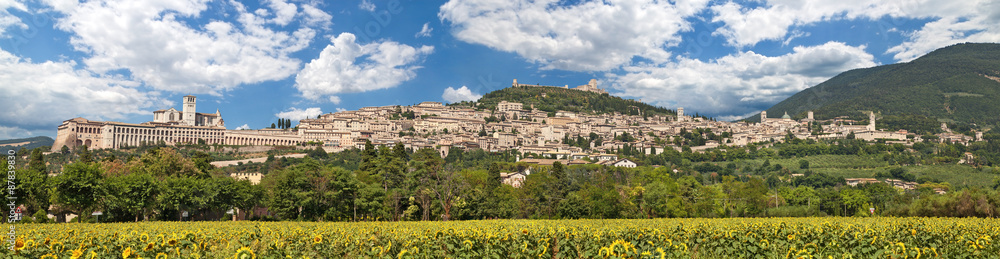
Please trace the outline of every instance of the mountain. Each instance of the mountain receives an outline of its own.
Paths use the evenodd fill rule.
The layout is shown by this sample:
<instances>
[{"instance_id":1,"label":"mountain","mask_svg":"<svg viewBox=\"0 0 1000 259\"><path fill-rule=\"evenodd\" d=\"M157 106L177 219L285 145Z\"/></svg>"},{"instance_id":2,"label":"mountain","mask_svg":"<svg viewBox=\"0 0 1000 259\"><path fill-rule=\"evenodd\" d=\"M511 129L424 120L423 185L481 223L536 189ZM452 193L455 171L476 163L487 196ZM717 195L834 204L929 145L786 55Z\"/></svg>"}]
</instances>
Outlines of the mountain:
<instances>
[{"instance_id":1,"label":"mountain","mask_svg":"<svg viewBox=\"0 0 1000 259\"><path fill-rule=\"evenodd\" d=\"M589 114L600 114L617 112L629 115L637 115L641 114L650 115L661 115L674 116L676 111L643 103L639 101L621 98L604 93L599 93L559 87L537 86L517 86L505 88L484 94L477 102L466 102L454 103L449 105L473 106L484 109L494 109L500 101L518 102L523 104L524 109L529 110L532 106L539 110L553 113L561 110Z\"/></svg>"},{"instance_id":2,"label":"mountain","mask_svg":"<svg viewBox=\"0 0 1000 259\"><path fill-rule=\"evenodd\" d=\"M51 147L55 141L51 138L46 136L40 136L38 137L26 138L18 139L0 140L0 154L7 154L9 150L13 150L18 151L22 148L27 150L31 150L38 147L47 146ZM48 152L48 149L44 150Z\"/></svg>"},{"instance_id":3,"label":"mountain","mask_svg":"<svg viewBox=\"0 0 1000 259\"><path fill-rule=\"evenodd\" d=\"M868 111L873 111L881 116L894 119L907 118L935 123L944 122L985 126L997 125L1000 120L1000 44L990 43L965 43L942 48L909 62L847 71L813 87L804 90L765 110L770 114L780 115L786 112L796 119L805 117L807 111L812 110L816 119L827 119L840 116L863 118ZM746 119L748 121L759 121L759 114Z\"/></svg>"}]
</instances>

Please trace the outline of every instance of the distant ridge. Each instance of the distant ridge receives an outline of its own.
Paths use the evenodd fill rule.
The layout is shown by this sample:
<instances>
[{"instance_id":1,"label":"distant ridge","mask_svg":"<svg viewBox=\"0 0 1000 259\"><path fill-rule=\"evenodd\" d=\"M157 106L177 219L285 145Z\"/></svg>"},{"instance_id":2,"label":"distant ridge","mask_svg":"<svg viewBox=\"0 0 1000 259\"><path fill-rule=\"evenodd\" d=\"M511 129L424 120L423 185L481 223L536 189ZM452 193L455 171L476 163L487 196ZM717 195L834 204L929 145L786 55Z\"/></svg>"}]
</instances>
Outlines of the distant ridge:
<instances>
[{"instance_id":1,"label":"distant ridge","mask_svg":"<svg viewBox=\"0 0 1000 259\"><path fill-rule=\"evenodd\" d=\"M966 43L941 48L909 62L852 70L840 74L816 86L806 89L767 109L770 114L782 114L786 112L795 119L804 118L809 110L814 111L816 119L827 119L839 116L864 117L866 111L872 111L883 116L906 116L984 126L1000 124L1000 43ZM744 120L755 122L759 120L759 113Z\"/></svg>"},{"instance_id":2,"label":"distant ridge","mask_svg":"<svg viewBox=\"0 0 1000 259\"><path fill-rule=\"evenodd\" d=\"M46 146L50 146L54 143L54 139L46 136L37 136L39 137L24 138L18 139L0 140L0 151L3 154L7 154L9 150L13 150L17 151L23 148L27 150L31 150L38 147Z\"/></svg>"}]
</instances>

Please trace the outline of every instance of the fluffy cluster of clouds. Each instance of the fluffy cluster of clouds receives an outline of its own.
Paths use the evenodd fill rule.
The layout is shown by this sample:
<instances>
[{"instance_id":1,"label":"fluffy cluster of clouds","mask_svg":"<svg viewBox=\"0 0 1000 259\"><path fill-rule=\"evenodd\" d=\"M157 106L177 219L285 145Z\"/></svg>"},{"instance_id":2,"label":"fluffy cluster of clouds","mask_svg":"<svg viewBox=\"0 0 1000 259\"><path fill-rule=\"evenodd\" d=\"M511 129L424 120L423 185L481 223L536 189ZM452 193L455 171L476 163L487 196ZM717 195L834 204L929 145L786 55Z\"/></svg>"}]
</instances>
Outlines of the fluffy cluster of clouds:
<instances>
[{"instance_id":1,"label":"fluffy cluster of clouds","mask_svg":"<svg viewBox=\"0 0 1000 259\"><path fill-rule=\"evenodd\" d=\"M742 50L765 41L788 43L792 38L809 36L799 29L824 22L862 19L874 22L886 17L901 22L917 19L931 20L915 31L902 33L907 39L887 51L898 61L908 61L935 49L960 42L999 42L1000 36L1000 3L990 0L950 1L918 0L890 1L865 1L783 0L710 2L701 0L658 1L640 0L582 1L572 4L556 0L522 1L452 0L441 6L438 16L444 22L450 23L454 36L460 40L516 54L527 60L538 63L542 68L604 73L613 88L620 90L620 95L641 98L647 102L670 107L684 106L705 114L727 115L732 118L756 112L798 91L821 82L845 70L877 65L873 56L865 51L866 46L851 46L838 42L795 47L792 53L770 56ZM677 46L683 33L692 30L691 20L702 20L719 25L710 35L723 37L728 46L738 49L735 53L711 60L701 60L674 55L668 49Z\"/></svg>"},{"instance_id":2,"label":"fluffy cluster of clouds","mask_svg":"<svg viewBox=\"0 0 1000 259\"><path fill-rule=\"evenodd\" d=\"M0 0L0 39L10 38L11 30L28 26L10 11L39 14L55 18L52 26L69 34L71 47L83 55L79 62L61 61L34 62L0 49L0 78L4 83L0 87L6 100L0 109L18 111L0 115L0 124L9 126L0 129L0 138L27 136L38 130L47 131L64 119L81 115L91 119L123 119L129 116L148 114L148 110L174 104L159 97L171 93L220 95L243 85L285 79L295 75L304 96L317 93L328 95L326 101L340 103L335 93L364 91L393 87L413 77L416 66L409 66L432 51L431 47L414 48L391 41L362 45L354 43L350 36L342 35L320 57L305 65L292 55L308 47L319 34L329 29L333 16L319 8L317 1L261 0L259 7L249 7L238 1L183 0L175 1L133 0L102 0L88 1L42 0L40 8L32 9L19 0ZM318 69L332 69L336 63L355 70L326 72L336 73L338 82L325 84L333 89L325 89L319 80L330 79ZM369 0L361 8L375 7ZM51 105L59 105L65 109L51 109ZM46 87L36 87L43 80ZM206 14L220 16L209 19ZM384 76L377 79L372 73Z\"/></svg>"},{"instance_id":3,"label":"fluffy cluster of clouds","mask_svg":"<svg viewBox=\"0 0 1000 259\"><path fill-rule=\"evenodd\" d=\"M797 92L822 82L844 71L855 68L875 66L874 56L865 52L864 47L856 47L837 42L830 42L822 45L807 47L796 47L791 53L773 57L766 56L749 51L734 54L710 61L703 61L687 58L680 58L675 62L659 65L641 65L624 67L625 73L621 75L610 74L609 78L623 91L621 95L653 102L670 107L698 107L695 110L703 114L732 114L722 119L737 119L749 111L773 104Z\"/></svg>"},{"instance_id":4,"label":"fluffy cluster of clouds","mask_svg":"<svg viewBox=\"0 0 1000 259\"><path fill-rule=\"evenodd\" d=\"M97 75L87 71L76 69L77 64L72 61L62 62L50 61L37 63L16 56L0 49L0 89L0 111L0 125L19 125L15 127L3 127L0 131L0 137L30 136L33 130L38 129L49 130L60 121L80 116L95 120L115 120L122 119L129 115L148 114L149 111L144 109L153 106L164 106L172 104L160 98L156 92L144 92L136 88L137 83L117 76Z\"/></svg>"},{"instance_id":5,"label":"fluffy cluster of clouds","mask_svg":"<svg viewBox=\"0 0 1000 259\"><path fill-rule=\"evenodd\" d=\"M287 110L274 114L279 118L289 119L294 121L298 121L304 119L314 119L323 113L320 107L315 107L304 109L299 109L293 107Z\"/></svg>"},{"instance_id":6,"label":"fluffy cluster of clouds","mask_svg":"<svg viewBox=\"0 0 1000 259\"><path fill-rule=\"evenodd\" d=\"M416 76L416 70L421 68L418 64L422 59L433 52L434 48L430 46L415 47L391 41L386 41L363 44L356 43L356 35L349 33L342 33L330 39L331 43L324 48L319 57L311 61L297 74L295 87L302 93L304 97L313 100L328 100L334 103L339 103L340 99L336 94L363 92L394 87Z\"/></svg>"},{"instance_id":7,"label":"fluffy cluster of clouds","mask_svg":"<svg viewBox=\"0 0 1000 259\"><path fill-rule=\"evenodd\" d=\"M519 1L453 0L442 5L438 15L440 19L451 23L454 36L463 41L484 45L502 51L516 53L528 60L539 63L543 69L557 69L579 71L609 70L631 62L634 57L638 56L658 62L667 61L671 55L662 48L679 44L681 39L678 33L692 27L687 19L703 9L708 0L657 1L653 0L584 1L575 5L563 5L565 1L553 0Z\"/></svg>"},{"instance_id":8,"label":"fluffy cluster of clouds","mask_svg":"<svg viewBox=\"0 0 1000 259\"><path fill-rule=\"evenodd\" d=\"M447 102L452 103L464 101L476 101L482 97L482 95L474 93L466 86L463 86L457 89L452 87L445 88L442 98Z\"/></svg>"}]
</instances>

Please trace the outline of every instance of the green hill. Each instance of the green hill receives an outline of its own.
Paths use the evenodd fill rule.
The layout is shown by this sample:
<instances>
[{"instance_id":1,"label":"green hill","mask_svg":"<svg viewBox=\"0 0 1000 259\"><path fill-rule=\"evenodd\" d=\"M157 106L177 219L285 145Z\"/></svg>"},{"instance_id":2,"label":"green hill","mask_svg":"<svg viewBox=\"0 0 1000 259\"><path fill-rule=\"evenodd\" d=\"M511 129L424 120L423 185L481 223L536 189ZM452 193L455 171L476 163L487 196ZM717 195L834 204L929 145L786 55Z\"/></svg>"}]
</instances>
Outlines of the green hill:
<instances>
[{"instance_id":1,"label":"green hill","mask_svg":"<svg viewBox=\"0 0 1000 259\"><path fill-rule=\"evenodd\" d=\"M505 88L484 94L477 102L464 102L449 104L450 105L472 106L483 109L494 109L500 101L516 102L523 103L525 110L533 106L537 109L552 113L562 110L588 114L600 114L617 112L629 115L637 115L641 114L648 115L665 115L674 116L676 111L654 106L634 100L630 100L605 94L555 87L518 86Z\"/></svg>"},{"instance_id":2,"label":"green hill","mask_svg":"<svg viewBox=\"0 0 1000 259\"><path fill-rule=\"evenodd\" d=\"M786 111L796 119L805 117L807 111L812 110L816 119L827 119L840 116L863 118L866 111L874 111L881 116L893 119L906 118L925 121L956 122L960 124L975 124L982 127L996 126L1000 121L1000 54L1000 44L990 43L967 43L954 45L936 50L910 62L847 71L820 84L802 91L766 110L771 114L782 114ZM745 119L749 121L759 121L759 114Z\"/></svg>"},{"instance_id":3,"label":"green hill","mask_svg":"<svg viewBox=\"0 0 1000 259\"><path fill-rule=\"evenodd\" d=\"M0 140L0 151L3 154L7 154L8 150L13 150L17 151L23 148L27 150L31 150L38 147L47 146L51 147L54 142L52 138L45 136L40 136L36 137L18 139Z\"/></svg>"}]
</instances>

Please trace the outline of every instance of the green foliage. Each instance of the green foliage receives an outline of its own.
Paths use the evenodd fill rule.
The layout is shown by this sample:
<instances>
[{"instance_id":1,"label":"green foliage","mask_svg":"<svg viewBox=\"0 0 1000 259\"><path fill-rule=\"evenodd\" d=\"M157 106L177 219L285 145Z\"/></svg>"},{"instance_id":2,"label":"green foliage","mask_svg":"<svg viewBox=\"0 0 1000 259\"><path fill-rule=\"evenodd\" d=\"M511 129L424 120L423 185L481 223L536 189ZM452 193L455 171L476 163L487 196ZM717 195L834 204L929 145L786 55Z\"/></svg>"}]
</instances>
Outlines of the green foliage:
<instances>
[{"instance_id":1,"label":"green foliage","mask_svg":"<svg viewBox=\"0 0 1000 259\"><path fill-rule=\"evenodd\" d=\"M97 164L77 162L67 165L62 174L56 176L52 187L59 192L55 197L55 202L71 207L81 215L94 207L99 200L96 194L100 194L101 182L103 178L101 166Z\"/></svg>"}]
</instances>

